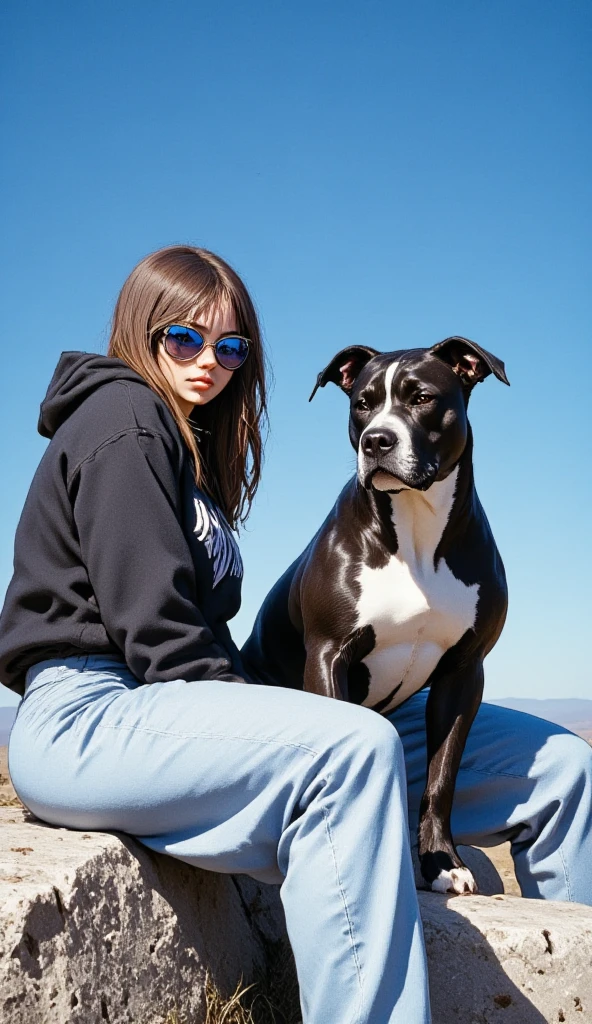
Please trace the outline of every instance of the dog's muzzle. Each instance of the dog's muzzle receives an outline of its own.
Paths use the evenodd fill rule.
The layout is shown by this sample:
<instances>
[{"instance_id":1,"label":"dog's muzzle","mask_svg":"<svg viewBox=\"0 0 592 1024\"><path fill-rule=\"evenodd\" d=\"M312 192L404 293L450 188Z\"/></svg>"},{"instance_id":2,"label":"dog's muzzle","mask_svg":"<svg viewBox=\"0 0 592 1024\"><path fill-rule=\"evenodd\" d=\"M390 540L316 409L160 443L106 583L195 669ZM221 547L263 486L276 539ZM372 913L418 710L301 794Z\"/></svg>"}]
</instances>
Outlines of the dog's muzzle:
<instances>
[{"instance_id":1,"label":"dog's muzzle","mask_svg":"<svg viewBox=\"0 0 592 1024\"><path fill-rule=\"evenodd\" d=\"M409 489L425 491L433 484L438 474L439 464L433 462L421 468L417 467L410 470L397 468L396 472L392 467L379 464L363 468L363 473L358 477L366 490L373 488L384 492L395 493Z\"/></svg>"}]
</instances>

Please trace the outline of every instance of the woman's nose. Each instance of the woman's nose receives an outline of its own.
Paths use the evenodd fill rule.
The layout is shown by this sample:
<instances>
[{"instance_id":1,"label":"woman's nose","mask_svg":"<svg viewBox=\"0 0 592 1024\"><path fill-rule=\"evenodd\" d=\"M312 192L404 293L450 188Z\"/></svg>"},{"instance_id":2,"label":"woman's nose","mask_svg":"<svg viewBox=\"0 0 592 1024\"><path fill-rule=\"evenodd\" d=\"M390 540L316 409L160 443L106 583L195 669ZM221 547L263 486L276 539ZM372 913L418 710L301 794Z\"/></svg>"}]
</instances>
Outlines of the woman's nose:
<instances>
[{"instance_id":1,"label":"woman's nose","mask_svg":"<svg viewBox=\"0 0 592 1024\"><path fill-rule=\"evenodd\" d=\"M216 360L214 350L212 346L209 345L204 347L197 357L196 361L196 365L204 369L212 369L216 364Z\"/></svg>"}]
</instances>

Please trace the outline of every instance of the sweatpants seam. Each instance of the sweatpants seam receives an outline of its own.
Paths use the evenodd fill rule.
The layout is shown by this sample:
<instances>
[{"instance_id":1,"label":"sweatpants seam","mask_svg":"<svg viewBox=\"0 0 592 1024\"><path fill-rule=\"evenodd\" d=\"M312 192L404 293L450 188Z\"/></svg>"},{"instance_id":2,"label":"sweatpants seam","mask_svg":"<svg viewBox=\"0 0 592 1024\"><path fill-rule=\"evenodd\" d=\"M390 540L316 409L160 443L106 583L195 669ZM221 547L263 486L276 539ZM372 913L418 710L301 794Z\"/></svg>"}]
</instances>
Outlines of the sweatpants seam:
<instances>
[{"instance_id":1,"label":"sweatpants seam","mask_svg":"<svg viewBox=\"0 0 592 1024\"><path fill-rule=\"evenodd\" d=\"M336 852L329 820L329 813L327 808L321 807L322 811L328 840L331 850L337 882L343 905L348 926L351 947L357 972L360 991L360 998L359 1011L356 1019L360 1021L363 1008L364 992L363 977L356 943L354 935L353 922L351 916L339 870Z\"/></svg>"},{"instance_id":2,"label":"sweatpants seam","mask_svg":"<svg viewBox=\"0 0 592 1024\"><path fill-rule=\"evenodd\" d=\"M569 879L566 862L564 856L562 846L564 844L560 844L558 848L559 856L562 864L565 880L566 888L568 896L568 901L573 902L573 895Z\"/></svg>"},{"instance_id":3,"label":"sweatpants seam","mask_svg":"<svg viewBox=\"0 0 592 1024\"><path fill-rule=\"evenodd\" d=\"M252 737L235 734L218 734L206 732L195 732L188 734L133 726L104 724L99 722L94 728L99 729L109 729L115 731L126 731L144 734L165 736L177 739L203 739L207 738L226 741L237 740L258 744L263 744L300 749L315 757L319 757L319 752L303 744L260 737Z\"/></svg>"}]
</instances>

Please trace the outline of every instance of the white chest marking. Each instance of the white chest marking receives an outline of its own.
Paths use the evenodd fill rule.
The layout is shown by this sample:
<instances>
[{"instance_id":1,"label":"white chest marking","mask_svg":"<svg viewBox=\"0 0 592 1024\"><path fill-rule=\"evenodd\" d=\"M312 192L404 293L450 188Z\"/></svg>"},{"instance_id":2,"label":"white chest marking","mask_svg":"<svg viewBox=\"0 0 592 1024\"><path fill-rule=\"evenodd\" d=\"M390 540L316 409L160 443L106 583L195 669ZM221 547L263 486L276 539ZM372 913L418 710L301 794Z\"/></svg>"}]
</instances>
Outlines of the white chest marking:
<instances>
[{"instance_id":1,"label":"white chest marking","mask_svg":"<svg viewBox=\"0 0 592 1024\"><path fill-rule=\"evenodd\" d=\"M400 687L385 711L395 707L424 684L446 650L455 645L475 623L480 584L466 585L454 576L443 558L434 567L434 555L446 525L452 507L458 472L458 468L443 481L435 483L425 492L409 490L391 495L392 515L397 532L398 550L382 568L372 569L363 565L358 579L361 589L357 610L357 627L372 625L376 638L375 648L363 659L371 674L369 692L364 704L371 707L385 698L401 683Z\"/></svg>"}]
</instances>

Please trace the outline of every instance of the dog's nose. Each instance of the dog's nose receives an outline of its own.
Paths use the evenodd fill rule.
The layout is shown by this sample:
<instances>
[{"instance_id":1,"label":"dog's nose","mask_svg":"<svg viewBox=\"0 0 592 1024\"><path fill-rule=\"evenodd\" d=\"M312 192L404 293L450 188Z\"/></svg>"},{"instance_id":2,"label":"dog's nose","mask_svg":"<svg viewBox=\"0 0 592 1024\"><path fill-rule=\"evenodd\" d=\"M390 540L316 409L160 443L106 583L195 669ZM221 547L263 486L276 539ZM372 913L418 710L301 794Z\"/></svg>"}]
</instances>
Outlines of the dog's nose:
<instances>
[{"instance_id":1,"label":"dog's nose","mask_svg":"<svg viewBox=\"0 0 592 1024\"><path fill-rule=\"evenodd\" d=\"M385 429L367 432L362 439L362 449L365 455L377 458L389 452L397 443L397 437L392 431Z\"/></svg>"}]
</instances>

